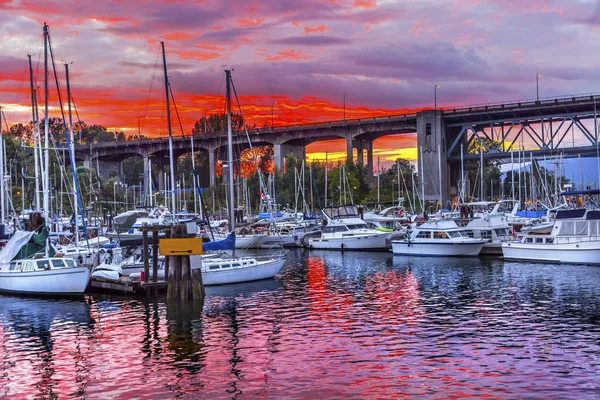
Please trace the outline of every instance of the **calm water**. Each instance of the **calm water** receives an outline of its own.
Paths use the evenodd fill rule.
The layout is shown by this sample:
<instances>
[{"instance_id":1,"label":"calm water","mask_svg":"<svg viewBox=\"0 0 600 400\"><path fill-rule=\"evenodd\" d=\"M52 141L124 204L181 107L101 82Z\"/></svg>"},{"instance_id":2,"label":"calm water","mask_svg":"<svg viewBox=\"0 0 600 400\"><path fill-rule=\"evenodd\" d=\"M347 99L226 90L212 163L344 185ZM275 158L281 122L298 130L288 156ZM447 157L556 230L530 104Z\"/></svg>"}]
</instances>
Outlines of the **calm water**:
<instances>
[{"instance_id":1,"label":"calm water","mask_svg":"<svg viewBox=\"0 0 600 400\"><path fill-rule=\"evenodd\" d=\"M588 266L529 264L493 260L409 258L383 253L348 253L292 251L278 279L228 287L208 288L204 306L169 304L163 299L148 302L129 298L86 296L84 300L53 300L0 296L0 397L159 398L400 398L411 395L429 398L469 397L484 398L600 398L600 268Z\"/></svg>"}]
</instances>

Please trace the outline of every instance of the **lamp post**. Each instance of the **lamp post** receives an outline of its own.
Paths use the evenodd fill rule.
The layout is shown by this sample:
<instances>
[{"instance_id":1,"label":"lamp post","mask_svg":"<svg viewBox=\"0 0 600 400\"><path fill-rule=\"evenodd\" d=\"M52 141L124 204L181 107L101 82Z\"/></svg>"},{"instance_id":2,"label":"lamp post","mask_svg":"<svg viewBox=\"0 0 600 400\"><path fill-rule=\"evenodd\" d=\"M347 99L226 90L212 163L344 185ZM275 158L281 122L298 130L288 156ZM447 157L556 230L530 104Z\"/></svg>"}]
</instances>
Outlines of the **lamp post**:
<instances>
[{"instance_id":1,"label":"lamp post","mask_svg":"<svg viewBox=\"0 0 600 400\"><path fill-rule=\"evenodd\" d=\"M272 124L271 128L273 131L274 127L274 105L278 103L278 101L274 101L272 104L271 110L272 112Z\"/></svg>"},{"instance_id":2,"label":"lamp post","mask_svg":"<svg viewBox=\"0 0 600 400\"><path fill-rule=\"evenodd\" d=\"M440 85L436 84L434 87L434 110L437 110L437 89L440 88Z\"/></svg>"},{"instance_id":3,"label":"lamp post","mask_svg":"<svg viewBox=\"0 0 600 400\"><path fill-rule=\"evenodd\" d=\"M348 93L346 92L345 91L343 98L343 120L345 126L346 120L346 97Z\"/></svg>"},{"instance_id":4,"label":"lamp post","mask_svg":"<svg viewBox=\"0 0 600 400\"><path fill-rule=\"evenodd\" d=\"M536 101L539 101L539 78L541 77L541 73L537 73L536 76Z\"/></svg>"},{"instance_id":5,"label":"lamp post","mask_svg":"<svg viewBox=\"0 0 600 400\"><path fill-rule=\"evenodd\" d=\"M148 117L146 116L139 116L138 119L138 139L141 140L141 120L142 118L146 119Z\"/></svg>"}]
</instances>

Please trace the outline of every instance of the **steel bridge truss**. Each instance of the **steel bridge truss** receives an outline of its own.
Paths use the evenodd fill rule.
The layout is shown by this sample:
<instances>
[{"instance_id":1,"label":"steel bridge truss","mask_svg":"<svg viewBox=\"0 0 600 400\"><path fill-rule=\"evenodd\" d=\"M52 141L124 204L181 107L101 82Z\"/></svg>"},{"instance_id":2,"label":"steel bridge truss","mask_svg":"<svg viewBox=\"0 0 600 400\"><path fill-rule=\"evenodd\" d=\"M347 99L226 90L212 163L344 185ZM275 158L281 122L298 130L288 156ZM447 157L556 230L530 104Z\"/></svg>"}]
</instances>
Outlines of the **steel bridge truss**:
<instances>
[{"instance_id":1,"label":"steel bridge truss","mask_svg":"<svg viewBox=\"0 0 600 400\"><path fill-rule=\"evenodd\" d=\"M598 126L600 122L595 113L563 113L526 119L521 118L488 120L479 122L459 123L446 124L446 131L459 130L458 136L454 137L447 153L448 160L460 157L460 143L465 145L463 150L465 154L473 142L479 142L483 148L484 157L505 158L509 157L512 151L524 149L524 144L532 154L543 153L573 152L570 150L596 149L598 141ZM586 138L585 145L580 144L575 148L575 136L577 139ZM572 141L569 147L569 136Z\"/></svg>"}]
</instances>

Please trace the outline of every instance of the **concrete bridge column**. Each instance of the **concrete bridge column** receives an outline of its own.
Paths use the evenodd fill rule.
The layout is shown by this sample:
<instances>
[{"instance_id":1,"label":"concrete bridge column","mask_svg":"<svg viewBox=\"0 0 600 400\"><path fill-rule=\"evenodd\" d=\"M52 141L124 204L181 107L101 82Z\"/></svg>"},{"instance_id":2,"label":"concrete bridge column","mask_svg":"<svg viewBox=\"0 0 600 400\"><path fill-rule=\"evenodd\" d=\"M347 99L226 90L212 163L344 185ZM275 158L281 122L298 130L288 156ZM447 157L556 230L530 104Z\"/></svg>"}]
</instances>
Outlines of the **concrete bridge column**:
<instances>
[{"instance_id":1,"label":"concrete bridge column","mask_svg":"<svg viewBox=\"0 0 600 400\"><path fill-rule=\"evenodd\" d=\"M161 191L165 190L165 182L164 178L165 166L165 158L163 157L158 157L155 164L157 173L158 180L158 190Z\"/></svg>"},{"instance_id":2,"label":"concrete bridge column","mask_svg":"<svg viewBox=\"0 0 600 400\"><path fill-rule=\"evenodd\" d=\"M424 200L434 202L442 201L441 207L445 207L445 202L449 199L449 190L447 152L445 140L445 129L442 110L428 110L417 113L417 141L419 156L418 164L419 176L419 185L424 184ZM423 165L423 171L421 171L421 165ZM432 211L435 211L435 207L432 207ZM440 192L440 181L441 183L441 195Z\"/></svg>"},{"instance_id":3,"label":"concrete bridge column","mask_svg":"<svg viewBox=\"0 0 600 400\"><path fill-rule=\"evenodd\" d=\"M353 162L353 139L347 137L346 142L347 161L348 162Z\"/></svg>"},{"instance_id":4,"label":"concrete bridge column","mask_svg":"<svg viewBox=\"0 0 600 400\"><path fill-rule=\"evenodd\" d=\"M367 156L367 183L369 188L373 187L374 178L373 169L373 142L374 141L370 140L364 143L364 146L366 150Z\"/></svg>"},{"instance_id":5,"label":"concrete bridge column","mask_svg":"<svg viewBox=\"0 0 600 400\"><path fill-rule=\"evenodd\" d=\"M360 140L355 140L353 141L353 145L357 150L357 165L362 166L364 165L364 157L363 153L364 147L362 140L358 139Z\"/></svg>"},{"instance_id":6,"label":"concrete bridge column","mask_svg":"<svg viewBox=\"0 0 600 400\"><path fill-rule=\"evenodd\" d=\"M217 161L216 156L216 149L210 149L208 150L209 162L209 179L210 187L214 189L216 178L216 165Z\"/></svg>"},{"instance_id":7,"label":"concrete bridge column","mask_svg":"<svg viewBox=\"0 0 600 400\"><path fill-rule=\"evenodd\" d=\"M274 160L276 169L282 169L285 163L285 157L290 153L294 153L292 154L301 160L305 160L306 150L305 146L301 145L279 144L274 144Z\"/></svg>"}]
</instances>

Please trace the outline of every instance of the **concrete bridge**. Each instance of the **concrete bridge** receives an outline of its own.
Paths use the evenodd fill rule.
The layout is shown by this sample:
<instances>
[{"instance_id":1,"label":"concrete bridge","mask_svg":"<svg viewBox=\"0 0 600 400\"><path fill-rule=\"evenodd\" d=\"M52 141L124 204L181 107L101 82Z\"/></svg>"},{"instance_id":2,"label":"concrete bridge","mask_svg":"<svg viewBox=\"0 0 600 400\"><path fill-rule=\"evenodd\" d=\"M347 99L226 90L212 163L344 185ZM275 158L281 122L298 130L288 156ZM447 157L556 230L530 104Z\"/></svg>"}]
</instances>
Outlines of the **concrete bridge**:
<instances>
[{"instance_id":1,"label":"concrete bridge","mask_svg":"<svg viewBox=\"0 0 600 400\"><path fill-rule=\"evenodd\" d=\"M423 165L425 200L440 200L440 181L443 203L456 193L457 187L451 183L460 181L461 146L464 159L479 159L480 154L468 154L467 150L473 141L479 141L484 149L484 158L510 159L510 152L527 144L527 153L550 155L562 153L568 156L595 154L598 144L596 103L600 103L600 94L592 94L490 104L453 108L423 110L416 113L364 119L345 120L262 129L248 131L253 146L272 145L276 167L282 167L285 156L291 152L298 157L305 158L305 146L322 140L341 139L346 140L347 157L360 165L367 165L369 186L373 184L373 141L383 136L416 133L419 152L419 165ZM151 157L154 165L161 171L168 162L168 137L136 141L116 142L85 146L77 146L76 156L90 166L99 163L104 172L130 157L143 157L146 171ZM226 147L226 133L193 135L195 151L208 152L211 187L215 182L215 167L218 159L224 159ZM173 150L176 157L191 152L191 136L180 137L173 136ZM235 132L234 137L234 147L239 152L249 146L245 132ZM163 189L162 173L159 173L159 189ZM353 160L353 149L357 149L357 159ZM575 131L579 145L575 147Z\"/></svg>"}]
</instances>

